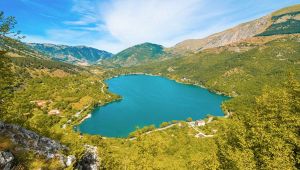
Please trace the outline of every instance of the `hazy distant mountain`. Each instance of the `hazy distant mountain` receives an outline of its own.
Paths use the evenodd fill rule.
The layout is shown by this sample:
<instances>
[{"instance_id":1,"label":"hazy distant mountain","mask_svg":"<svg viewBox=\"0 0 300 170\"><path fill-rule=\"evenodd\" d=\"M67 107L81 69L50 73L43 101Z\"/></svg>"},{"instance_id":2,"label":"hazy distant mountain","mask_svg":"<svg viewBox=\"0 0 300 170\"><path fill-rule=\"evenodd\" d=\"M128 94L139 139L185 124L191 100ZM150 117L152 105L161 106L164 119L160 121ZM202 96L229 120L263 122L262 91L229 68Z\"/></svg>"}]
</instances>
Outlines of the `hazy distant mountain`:
<instances>
[{"instance_id":1,"label":"hazy distant mountain","mask_svg":"<svg viewBox=\"0 0 300 170\"><path fill-rule=\"evenodd\" d=\"M126 49L118 53L109 59L103 60L99 63L108 66L126 66L124 67L131 66L141 64L152 60L157 59L165 54L164 47L160 45L149 43L145 43L137 45Z\"/></svg>"},{"instance_id":2,"label":"hazy distant mountain","mask_svg":"<svg viewBox=\"0 0 300 170\"><path fill-rule=\"evenodd\" d=\"M52 59L78 65L85 65L94 64L102 60L110 57L114 54L105 51L96 49L94 48L83 46L72 46L62 45L48 44L30 43L29 45L35 49L39 51L49 55Z\"/></svg>"},{"instance_id":3,"label":"hazy distant mountain","mask_svg":"<svg viewBox=\"0 0 300 170\"><path fill-rule=\"evenodd\" d=\"M283 34L287 34L300 33L300 5L296 5L294 6L288 7L275 12L269 15L263 17L256 20L241 24L233 28L212 35L202 39L194 39L186 40L177 44L172 50L177 52L192 51L199 51L205 49L222 46L243 40L249 38L257 36L265 36Z\"/></svg>"}]
</instances>

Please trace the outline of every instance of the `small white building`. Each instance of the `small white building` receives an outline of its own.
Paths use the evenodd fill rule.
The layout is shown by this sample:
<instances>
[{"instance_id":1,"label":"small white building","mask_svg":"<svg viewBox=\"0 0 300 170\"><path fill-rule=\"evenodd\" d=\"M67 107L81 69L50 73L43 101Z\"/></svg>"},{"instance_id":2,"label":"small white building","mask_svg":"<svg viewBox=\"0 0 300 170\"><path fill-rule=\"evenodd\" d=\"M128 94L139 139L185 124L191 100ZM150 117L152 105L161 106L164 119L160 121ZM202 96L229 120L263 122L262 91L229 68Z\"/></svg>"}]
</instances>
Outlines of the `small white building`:
<instances>
[{"instance_id":1,"label":"small white building","mask_svg":"<svg viewBox=\"0 0 300 170\"><path fill-rule=\"evenodd\" d=\"M50 111L47 113L50 115L59 115L60 113L61 112L57 109L54 109Z\"/></svg>"},{"instance_id":2,"label":"small white building","mask_svg":"<svg viewBox=\"0 0 300 170\"><path fill-rule=\"evenodd\" d=\"M203 120L199 120L195 121L195 126L205 126L205 121Z\"/></svg>"}]
</instances>

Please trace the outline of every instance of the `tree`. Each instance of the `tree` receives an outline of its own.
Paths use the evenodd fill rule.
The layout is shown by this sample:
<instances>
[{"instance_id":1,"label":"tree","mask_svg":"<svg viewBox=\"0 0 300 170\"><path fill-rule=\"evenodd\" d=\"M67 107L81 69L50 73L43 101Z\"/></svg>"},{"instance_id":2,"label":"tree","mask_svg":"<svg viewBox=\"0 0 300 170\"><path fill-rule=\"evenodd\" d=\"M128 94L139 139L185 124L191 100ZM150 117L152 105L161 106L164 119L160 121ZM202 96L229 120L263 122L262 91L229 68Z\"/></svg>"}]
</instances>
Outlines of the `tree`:
<instances>
[{"instance_id":1,"label":"tree","mask_svg":"<svg viewBox=\"0 0 300 170\"><path fill-rule=\"evenodd\" d=\"M185 120L188 122L190 122L194 120L190 117Z\"/></svg>"},{"instance_id":2,"label":"tree","mask_svg":"<svg viewBox=\"0 0 300 170\"><path fill-rule=\"evenodd\" d=\"M168 122L164 122L159 126L162 128L166 127L171 124Z\"/></svg>"},{"instance_id":3,"label":"tree","mask_svg":"<svg viewBox=\"0 0 300 170\"><path fill-rule=\"evenodd\" d=\"M0 13L0 33L3 37L4 36L9 33L10 33L10 32L14 27L16 23L16 22L15 18L11 16L7 17L4 16L4 12L2 10Z\"/></svg>"},{"instance_id":4,"label":"tree","mask_svg":"<svg viewBox=\"0 0 300 170\"><path fill-rule=\"evenodd\" d=\"M0 51L2 53L6 52L8 47L5 46L5 40L10 39L6 37L9 37L18 40L25 38L25 36L21 36L21 32L19 31L15 31L15 26L17 23L15 17L11 16L6 17L3 11L0 11L0 48L1 46Z\"/></svg>"},{"instance_id":5,"label":"tree","mask_svg":"<svg viewBox=\"0 0 300 170\"><path fill-rule=\"evenodd\" d=\"M300 148L299 141L299 132L300 118L299 109L300 83L292 76L290 76L284 87L277 87L277 88L266 86L263 90L261 95L257 97L253 109L248 112L238 114L222 124L222 132L216 138L217 144L219 148L218 157L221 164L221 169L299 169L300 165L299 152Z\"/></svg>"}]
</instances>

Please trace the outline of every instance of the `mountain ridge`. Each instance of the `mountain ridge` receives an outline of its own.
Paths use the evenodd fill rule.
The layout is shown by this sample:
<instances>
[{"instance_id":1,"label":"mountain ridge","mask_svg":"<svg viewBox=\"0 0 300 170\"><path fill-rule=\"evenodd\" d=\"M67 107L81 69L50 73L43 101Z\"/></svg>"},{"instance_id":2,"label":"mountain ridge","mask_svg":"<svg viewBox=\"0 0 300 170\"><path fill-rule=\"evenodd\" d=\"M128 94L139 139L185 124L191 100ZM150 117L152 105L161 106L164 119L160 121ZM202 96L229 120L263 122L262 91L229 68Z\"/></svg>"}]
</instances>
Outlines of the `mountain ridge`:
<instances>
[{"instance_id":1,"label":"mountain ridge","mask_svg":"<svg viewBox=\"0 0 300 170\"><path fill-rule=\"evenodd\" d=\"M201 39L190 39L180 42L170 49L175 52L182 52L191 51L195 52L200 51L204 49L212 48L222 46L243 40L249 38L257 36L265 36L282 34L295 33L300 33L300 5L296 5L284 8L262 17L255 20L240 24L234 27ZM286 28L287 25L290 25L291 28Z\"/></svg>"},{"instance_id":2,"label":"mountain ridge","mask_svg":"<svg viewBox=\"0 0 300 170\"><path fill-rule=\"evenodd\" d=\"M103 50L99 50L95 48L84 46L78 46L60 45L48 43L28 43L29 46L36 50L44 53L50 56L51 56L52 59L65 62L72 64L79 65L89 65L97 63L100 60L111 57L113 54L109 52Z\"/></svg>"},{"instance_id":3,"label":"mountain ridge","mask_svg":"<svg viewBox=\"0 0 300 170\"><path fill-rule=\"evenodd\" d=\"M166 58L189 55L189 53L193 53L208 49L213 49L217 47L227 46L228 45L250 40L251 41L255 39L254 37L263 37L280 35L289 34L295 34L300 33L300 5L296 5L285 8L279 10L257 19L243 23L229 29L216 33L204 38L200 39L190 39L180 42L173 47L167 48L157 44L147 43L139 44L128 48L118 53L112 57L108 59L102 60L99 64L103 66L110 67L128 67L143 64L150 61L158 60L162 60ZM159 49L157 53L152 53L151 51L154 46ZM235 50L240 50L237 46Z\"/></svg>"},{"instance_id":4,"label":"mountain ridge","mask_svg":"<svg viewBox=\"0 0 300 170\"><path fill-rule=\"evenodd\" d=\"M112 57L101 61L99 64L104 65L115 67L116 66L124 66L126 67L135 65L158 59L163 56L166 52L165 53L165 49L162 45L146 42L144 43L135 45L124 50L116 54Z\"/></svg>"}]
</instances>

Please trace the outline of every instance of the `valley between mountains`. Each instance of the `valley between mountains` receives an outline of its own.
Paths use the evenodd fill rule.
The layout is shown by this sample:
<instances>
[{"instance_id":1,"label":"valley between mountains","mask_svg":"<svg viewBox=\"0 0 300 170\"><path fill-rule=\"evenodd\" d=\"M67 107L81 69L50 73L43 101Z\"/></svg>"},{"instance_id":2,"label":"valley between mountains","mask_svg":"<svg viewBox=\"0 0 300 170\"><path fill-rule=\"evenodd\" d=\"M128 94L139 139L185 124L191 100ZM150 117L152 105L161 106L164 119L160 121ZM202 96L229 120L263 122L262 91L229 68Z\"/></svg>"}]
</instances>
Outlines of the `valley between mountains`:
<instances>
[{"instance_id":1,"label":"valley between mountains","mask_svg":"<svg viewBox=\"0 0 300 170\"><path fill-rule=\"evenodd\" d=\"M116 54L84 46L71 46L51 44L25 43L7 36L0 34L0 73L0 169L165 169L300 169L300 163L300 17L300 5L294 5L274 12L268 15L202 39L185 40L170 48L148 42L128 48ZM164 122L159 127L150 125L137 128L127 137L120 138L86 134L77 129L82 122L90 117L91 112L97 107L101 108L113 102L117 102L123 99L121 95L112 93L106 81L113 77L135 74L156 75L185 84L205 88L212 93L231 97L220 105L225 116L206 115L202 122L190 119Z\"/></svg>"}]
</instances>

